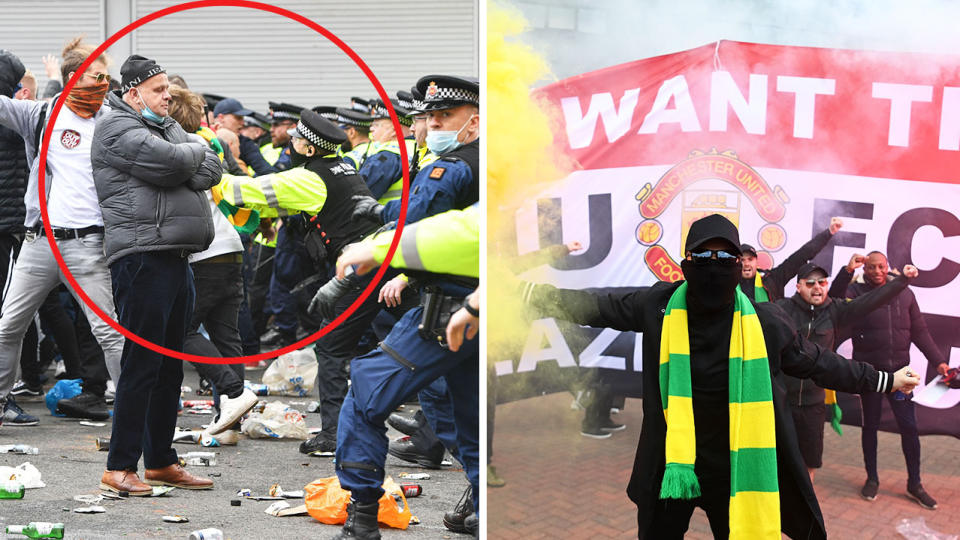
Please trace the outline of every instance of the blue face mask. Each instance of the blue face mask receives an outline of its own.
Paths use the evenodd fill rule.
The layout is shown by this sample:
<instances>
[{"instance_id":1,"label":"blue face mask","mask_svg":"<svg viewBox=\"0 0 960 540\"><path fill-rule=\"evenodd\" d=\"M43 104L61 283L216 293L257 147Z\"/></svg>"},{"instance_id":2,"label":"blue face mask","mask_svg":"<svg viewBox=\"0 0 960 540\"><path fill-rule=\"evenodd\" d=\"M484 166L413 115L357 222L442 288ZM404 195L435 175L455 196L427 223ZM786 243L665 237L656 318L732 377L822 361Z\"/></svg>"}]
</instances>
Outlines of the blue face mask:
<instances>
[{"instance_id":1,"label":"blue face mask","mask_svg":"<svg viewBox=\"0 0 960 540\"><path fill-rule=\"evenodd\" d=\"M473 117L473 114L461 128L456 131L428 131L426 138L426 145L431 152L437 155L441 155L457 149L464 144L458 140L459 134L467 125Z\"/></svg>"},{"instance_id":2,"label":"blue face mask","mask_svg":"<svg viewBox=\"0 0 960 540\"><path fill-rule=\"evenodd\" d=\"M163 124L164 117L158 115L149 108L138 94L137 98L143 108L140 112L142 116L146 119L158 124Z\"/></svg>"}]
</instances>

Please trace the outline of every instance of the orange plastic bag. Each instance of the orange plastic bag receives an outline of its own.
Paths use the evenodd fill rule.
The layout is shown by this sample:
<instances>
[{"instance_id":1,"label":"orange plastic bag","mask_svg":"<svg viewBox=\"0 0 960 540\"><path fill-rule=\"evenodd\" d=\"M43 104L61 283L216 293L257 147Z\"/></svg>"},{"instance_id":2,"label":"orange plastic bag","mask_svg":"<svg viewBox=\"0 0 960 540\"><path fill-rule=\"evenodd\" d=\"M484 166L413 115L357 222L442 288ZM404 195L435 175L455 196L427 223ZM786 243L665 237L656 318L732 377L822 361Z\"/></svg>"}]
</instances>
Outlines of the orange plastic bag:
<instances>
[{"instance_id":1,"label":"orange plastic bag","mask_svg":"<svg viewBox=\"0 0 960 540\"><path fill-rule=\"evenodd\" d=\"M307 511L313 518L325 524L338 525L345 523L347 516L346 509L350 499L350 492L342 488L337 477L333 476L316 480L304 487ZM379 500L378 522L389 527L401 529L407 529L412 516L401 488L392 478L387 476L382 486L385 492Z\"/></svg>"}]
</instances>

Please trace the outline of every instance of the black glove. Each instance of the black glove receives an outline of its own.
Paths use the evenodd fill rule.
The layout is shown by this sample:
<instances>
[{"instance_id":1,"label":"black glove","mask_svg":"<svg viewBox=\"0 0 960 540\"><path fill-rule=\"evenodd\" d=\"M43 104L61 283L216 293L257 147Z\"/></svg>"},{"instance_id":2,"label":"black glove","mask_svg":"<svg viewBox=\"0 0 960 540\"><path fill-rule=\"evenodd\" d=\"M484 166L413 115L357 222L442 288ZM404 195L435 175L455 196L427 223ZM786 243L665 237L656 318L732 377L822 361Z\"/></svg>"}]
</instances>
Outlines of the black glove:
<instances>
[{"instance_id":1,"label":"black glove","mask_svg":"<svg viewBox=\"0 0 960 540\"><path fill-rule=\"evenodd\" d=\"M378 201L367 195L355 195L350 198L355 204L352 215L353 219L367 219L377 223L382 223L381 216L384 206L378 203Z\"/></svg>"},{"instance_id":2,"label":"black glove","mask_svg":"<svg viewBox=\"0 0 960 540\"><path fill-rule=\"evenodd\" d=\"M239 176L246 176L247 172L239 165L229 146L221 143L221 145L224 155L223 160L221 164L224 171L232 175Z\"/></svg>"},{"instance_id":3,"label":"black glove","mask_svg":"<svg viewBox=\"0 0 960 540\"><path fill-rule=\"evenodd\" d=\"M308 306L308 313L315 315L320 315L324 320L329 321L333 320L336 315L335 309L337 301L343 296L354 288L357 280L355 276L351 275L341 280L334 277L325 284L319 288Z\"/></svg>"}]
</instances>

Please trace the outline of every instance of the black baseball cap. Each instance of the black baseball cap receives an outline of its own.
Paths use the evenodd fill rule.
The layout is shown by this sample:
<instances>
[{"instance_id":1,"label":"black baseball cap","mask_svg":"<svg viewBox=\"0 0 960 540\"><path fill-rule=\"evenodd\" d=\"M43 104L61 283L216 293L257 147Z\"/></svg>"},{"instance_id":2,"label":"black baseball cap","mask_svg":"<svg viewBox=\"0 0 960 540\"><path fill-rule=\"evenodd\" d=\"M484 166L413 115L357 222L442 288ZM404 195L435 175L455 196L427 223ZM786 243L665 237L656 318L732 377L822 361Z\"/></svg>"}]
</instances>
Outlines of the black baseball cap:
<instances>
[{"instance_id":1,"label":"black baseball cap","mask_svg":"<svg viewBox=\"0 0 960 540\"><path fill-rule=\"evenodd\" d=\"M731 244L738 255L742 254L740 247L739 234L735 225L725 217L719 214L712 214L696 221L691 225L687 235L686 242L685 251L693 251L709 240L717 238L726 240Z\"/></svg>"},{"instance_id":2,"label":"black baseball cap","mask_svg":"<svg viewBox=\"0 0 960 540\"><path fill-rule=\"evenodd\" d=\"M758 253L754 247L748 244L740 244L740 250L743 255L748 254L754 256L752 257L757 257Z\"/></svg>"},{"instance_id":3,"label":"black baseball cap","mask_svg":"<svg viewBox=\"0 0 960 540\"><path fill-rule=\"evenodd\" d=\"M797 276L798 281L802 280L807 279L813 274L817 272L822 273L823 277L829 277L829 275L825 269L818 265L812 262L808 262L799 269Z\"/></svg>"}]
</instances>

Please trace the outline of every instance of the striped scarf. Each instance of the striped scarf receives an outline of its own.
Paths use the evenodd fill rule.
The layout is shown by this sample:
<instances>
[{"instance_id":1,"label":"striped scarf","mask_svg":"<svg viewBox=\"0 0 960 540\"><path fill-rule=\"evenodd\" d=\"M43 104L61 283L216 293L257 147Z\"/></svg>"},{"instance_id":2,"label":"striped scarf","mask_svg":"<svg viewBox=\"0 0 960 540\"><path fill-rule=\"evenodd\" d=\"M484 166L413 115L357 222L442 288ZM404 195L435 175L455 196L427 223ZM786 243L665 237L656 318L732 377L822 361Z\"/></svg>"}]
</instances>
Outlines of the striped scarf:
<instances>
[{"instance_id":1,"label":"striped scarf","mask_svg":"<svg viewBox=\"0 0 960 540\"><path fill-rule=\"evenodd\" d=\"M754 289L754 301L757 303L769 302L769 296L763 285L762 279L760 274L758 271L755 276Z\"/></svg>"},{"instance_id":2,"label":"striped scarf","mask_svg":"<svg viewBox=\"0 0 960 540\"><path fill-rule=\"evenodd\" d=\"M229 223L235 227L240 234L251 234L256 231L259 224L259 213L254 210L239 207L232 205L223 199L219 186L215 186L211 190L213 200L217 207L227 219ZM209 128L205 126L201 126L196 133L208 141L211 148L215 151L222 162L224 158L224 152L221 144L215 133Z\"/></svg>"},{"instance_id":3,"label":"striped scarf","mask_svg":"<svg viewBox=\"0 0 960 540\"><path fill-rule=\"evenodd\" d=\"M731 494L729 508L730 539L780 539L780 513L776 451L775 425L770 374L763 333L753 305L737 286L729 353L729 412L731 476ZM665 446L666 466L660 492L660 499L692 499L700 496L700 487L695 472L696 445L690 367L688 323L686 305L687 282L683 282L673 293L667 305L662 329L659 371L661 398L667 428Z\"/></svg>"}]
</instances>

